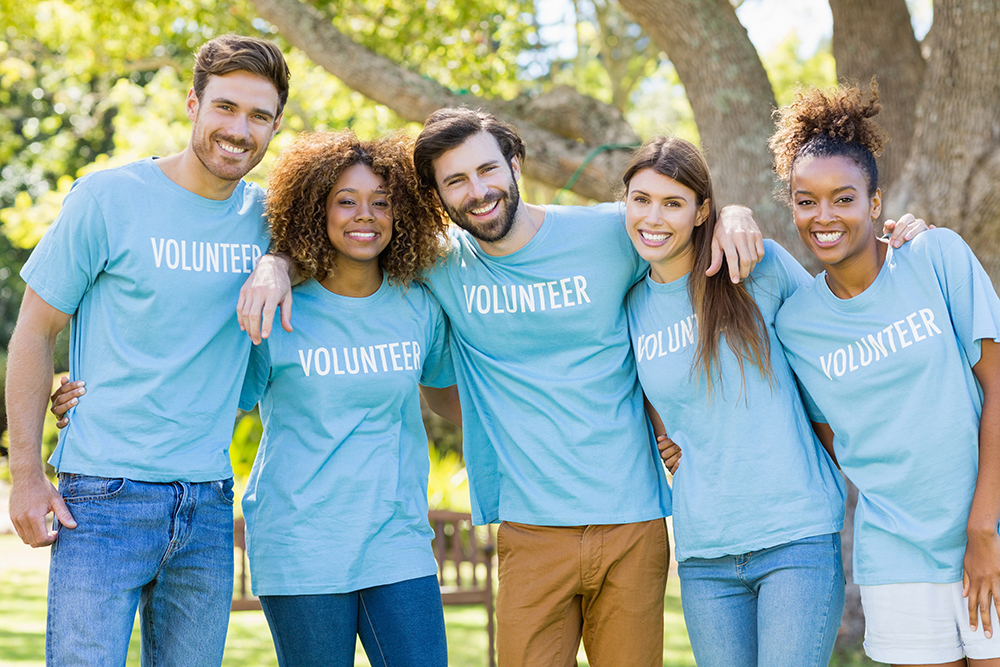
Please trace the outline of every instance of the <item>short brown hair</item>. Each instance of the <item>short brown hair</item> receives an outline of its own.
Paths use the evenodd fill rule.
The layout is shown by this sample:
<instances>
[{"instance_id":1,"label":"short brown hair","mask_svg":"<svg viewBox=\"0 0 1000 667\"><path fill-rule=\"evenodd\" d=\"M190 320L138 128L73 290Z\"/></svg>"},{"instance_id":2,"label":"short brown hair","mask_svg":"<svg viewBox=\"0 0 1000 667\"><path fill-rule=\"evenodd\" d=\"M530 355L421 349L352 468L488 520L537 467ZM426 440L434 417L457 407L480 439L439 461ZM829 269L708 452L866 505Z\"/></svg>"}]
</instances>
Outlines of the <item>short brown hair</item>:
<instances>
[{"instance_id":1,"label":"short brown hair","mask_svg":"<svg viewBox=\"0 0 1000 667\"><path fill-rule=\"evenodd\" d=\"M438 210L433 194L417 187L412 160L412 139L401 133L391 134L369 141L359 140L350 129L337 132L302 133L290 146L281 152L270 171L267 204L273 251L285 253L294 261L301 277L322 280L335 271L337 253L329 239L327 228L327 199L334 184L344 170L356 164L364 164L385 182L389 195L393 224L392 238L379 257L379 265L394 283L408 284L436 262L443 252L448 220Z\"/></svg>"},{"instance_id":2,"label":"short brown hair","mask_svg":"<svg viewBox=\"0 0 1000 667\"><path fill-rule=\"evenodd\" d=\"M525 146L515 127L502 121L489 112L461 107L440 109L427 118L415 144L413 159L420 185L427 189L436 189L433 161L449 150L453 149L470 137L481 132L487 132L495 138L499 145L502 153L510 167L515 156L522 164L525 157Z\"/></svg>"},{"instance_id":3,"label":"short brown hair","mask_svg":"<svg viewBox=\"0 0 1000 667\"><path fill-rule=\"evenodd\" d=\"M262 77L270 81L276 88L279 99L278 115L282 112L288 96L290 73L286 62L279 48L272 42L255 37L232 34L226 34L213 39L205 43L197 53L193 74L193 87L199 102L211 75L219 76L238 71L245 71Z\"/></svg>"}]
</instances>

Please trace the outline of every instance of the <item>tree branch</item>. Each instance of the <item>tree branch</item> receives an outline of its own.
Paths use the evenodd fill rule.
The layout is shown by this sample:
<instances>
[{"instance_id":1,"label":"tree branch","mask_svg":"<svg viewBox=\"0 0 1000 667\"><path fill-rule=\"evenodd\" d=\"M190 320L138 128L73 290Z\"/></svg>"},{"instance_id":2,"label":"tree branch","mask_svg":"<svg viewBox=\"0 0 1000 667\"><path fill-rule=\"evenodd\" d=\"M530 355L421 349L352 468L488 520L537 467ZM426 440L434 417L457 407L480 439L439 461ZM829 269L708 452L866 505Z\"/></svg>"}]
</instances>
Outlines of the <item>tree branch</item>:
<instances>
[{"instance_id":1,"label":"tree branch","mask_svg":"<svg viewBox=\"0 0 1000 667\"><path fill-rule=\"evenodd\" d=\"M285 38L349 87L390 108L406 121L421 122L440 107L463 106L486 109L515 124L529 148L524 170L527 176L555 187L562 187L595 146L611 143L635 143L639 138L616 109L570 89L560 89L536 98L521 97L511 101L483 98L467 94L461 95L386 58L357 43L336 28L329 18L315 8L298 0L251 0L262 18L275 25ZM611 198L612 186L628 158L627 153L619 150L602 153L590 162L573 187L574 192L593 199L604 200Z\"/></svg>"}]
</instances>

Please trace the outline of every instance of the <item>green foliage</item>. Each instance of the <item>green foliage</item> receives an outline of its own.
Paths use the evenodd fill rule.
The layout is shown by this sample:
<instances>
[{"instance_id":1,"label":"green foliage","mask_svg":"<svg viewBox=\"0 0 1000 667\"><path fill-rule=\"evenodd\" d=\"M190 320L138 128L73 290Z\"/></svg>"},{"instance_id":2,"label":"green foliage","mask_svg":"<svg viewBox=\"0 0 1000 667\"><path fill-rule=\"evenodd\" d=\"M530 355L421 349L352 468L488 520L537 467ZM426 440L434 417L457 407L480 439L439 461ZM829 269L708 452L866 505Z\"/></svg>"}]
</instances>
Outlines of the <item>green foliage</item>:
<instances>
[{"instance_id":1,"label":"green foliage","mask_svg":"<svg viewBox=\"0 0 1000 667\"><path fill-rule=\"evenodd\" d=\"M572 0L576 41L576 53L572 58L556 59L550 64L548 76L553 82L570 85L625 112L630 107L630 96L637 85L654 71L663 57L652 41L613 0Z\"/></svg>"},{"instance_id":2,"label":"green foliage","mask_svg":"<svg viewBox=\"0 0 1000 667\"><path fill-rule=\"evenodd\" d=\"M420 73L458 92L470 92L476 95L510 97L518 92L518 57L538 42L532 19L534 8L531 0L433 0L426 2L401 3L395 0L352 0L348 2L316 0L312 3L333 17L333 24L372 50L397 62L419 64Z\"/></svg>"},{"instance_id":3,"label":"green foliage","mask_svg":"<svg viewBox=\"0 0 1000 667\"><path fill-rule=\"evenodd\" d=\"M428 489L428 501L431 509L444 509L465 512L471 512L471 507L466 469L460 455L455 451L441 451L432 444L429 449L430 463L430 471Z\"/></svg>"},{"instance_id":4,"label":"green foliage","mask_svg":"<svg viewBox=\"0 0 1000 667\"><path fill-rule=\"evenodd\" d=\"M833 57L829 41L822 43L814 54L804 59L799 55L800 41L793 32L770 53L762 56L762 61L774 91L778 107L788 104L794 100L795 91L800 88L815 87L825 88L835 86L837 82L836 71L836 63Z\"/></svg>"},{"instance_id":5,"label":"green foliage","mask_svg":"<svg viewBox=\"0 0 1000 667\"><path fill-rule=\"evenodd\" d=\"M672 64L665 61L645 80L640 84L632 96L633 104L625 117L643 140L658 134L681 137L698 145L699 135L693 112L688 101L682 84Z\"/></svg>"},{"instance_id":6,"label":"green foliage","mask_svg":"<svg viewBox=\"0 0 1000 667\"><path fill-rule=\"evenodd\" d=\"M246 413L237 419L229 451L231 463L235 477L245 482L250 473L259 445L263 433L263 429L257 408L250 412Z\"/></svg>"}]
</instances>

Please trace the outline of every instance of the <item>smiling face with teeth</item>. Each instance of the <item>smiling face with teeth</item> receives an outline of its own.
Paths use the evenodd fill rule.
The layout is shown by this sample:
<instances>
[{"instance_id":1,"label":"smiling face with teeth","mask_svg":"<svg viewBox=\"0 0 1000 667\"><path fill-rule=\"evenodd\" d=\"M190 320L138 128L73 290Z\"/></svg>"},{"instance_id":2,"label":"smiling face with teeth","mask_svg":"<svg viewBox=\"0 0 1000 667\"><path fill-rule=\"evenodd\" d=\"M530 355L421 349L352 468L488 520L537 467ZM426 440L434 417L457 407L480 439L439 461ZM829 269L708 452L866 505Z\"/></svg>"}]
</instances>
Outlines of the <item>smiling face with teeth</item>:
<instances>
[{"instance_id":1,"label":"smiling face with teeth","mask_svg":"<svg viewBox=\"0 0 1000 667\"><path fill-rule=\"evenodd\" d=\"M371 283L381 283L381 273L378 263L379 256L388 245L392 235L393 219L388 189L382 178L363 163L356 163L342 171L333 185L327 198L327 231L330 241L337 253L333 278L340 279L347 273L367 276Z\"/></svg>"},{"instance_id":2,"label":"smiling face with teeth","mask_svg":"<svg viewBox=\"0 0 1000 667\"><path fill-rule=\"evenodd\" d=\"M881 210L881 194L879 190L869 196L867 181L861 168L847 156L835 155L804 157L796 160L791 174L790 185L794 221L802 241L824 266L832 279L836 281L838 275L876 275L881 266L886 246L878 242L873 225Z\"/></svg>"},{"instance_id":3,"label":"smiling face with teeth","mask_svg":"<svg viewBox=\"0 0 1000 667\"><path fill-rule=\"evenodd\" d=\"M709 213L711 203L707 200L698 205L696 193L690 188L650 168L644 168L631 176L626 197L626 226L630 237L639 255L650 263L652 279L661 283L671 282L689 274L694 265L695 249L693 238L694 229L704 223Z\"/></svg>"},{"instance_id":4,"label":"smiling face with teeth","mask_svg":"<svg viewBox=\"0 0 1000 667\"><path fill-rule=\"evenodd\" d=\"M200 98L192 88L187 97L187 113L193 124L190 147L205 171L204 178L234 185L260 162L274 133L280 124L278 91L270 80L243 70L238 70L227 74L210 76Z\"/></svg>"},{"instance_id":5,"label":"smiling face with teeth","mask_svg":"<svg viewBox=\"0 0 1000 667\"><path fill-rule=\"evenodd\" d=\"M437 190L442 204L452 221L481 242L496 243L507 239L516 223L521 201L516 181L520 175L520 165L516 156L508 164L496 139L486 131L473 135L454 148L445 152L433 161Z\"/></svg>"}]
</instances>

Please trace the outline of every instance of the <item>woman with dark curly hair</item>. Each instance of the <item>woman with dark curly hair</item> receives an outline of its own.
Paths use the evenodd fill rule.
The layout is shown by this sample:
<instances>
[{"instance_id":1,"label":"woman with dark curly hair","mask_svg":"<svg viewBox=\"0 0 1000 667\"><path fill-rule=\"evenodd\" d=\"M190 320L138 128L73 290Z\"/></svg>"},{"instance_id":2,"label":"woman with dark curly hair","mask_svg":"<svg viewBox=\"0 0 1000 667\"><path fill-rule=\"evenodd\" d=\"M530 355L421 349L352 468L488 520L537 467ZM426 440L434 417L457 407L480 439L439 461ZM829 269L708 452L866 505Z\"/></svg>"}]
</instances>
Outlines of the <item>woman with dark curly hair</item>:
<instances>
[{"instance_id":1,"label":"woman with dark curly hair","mask_svg":"<svg viewBox=\"0 0 1000 667\"><path fill-rule=\"evenodd\" d=\"M419 385L433 398L455 383L448 350L446 322L439 306L417 280L438 258L446 224L416 187L409 140L398 134L364 142L345 132L303 134L279 156L271 172L267 206L274 250L291 256L303 281L293 290L297 317L294 332L277 330L253 350L240 404L245 410L260 402L264 432L243 501L253 588L260 598L282 667L354 664L355 637L359 635L372 665L444 666L447 662L442 608L427 516L428 453L419 404Z\"/></svg>"},{"instance_id":2,"label":"woman with dark curly hair","mask_svg":"<svg viewBox=\"0 0 1000 667\"><path fill-rule=\"evenodd\" d=\"M1000 640L991 636L999 627L995 607L1000 604L1000 364L1000 300L983 268L960 236L946 229L931 230L899 249L880 243L871 225L880 213L882 198L875 159L886 138L872 118L880 111L875 84L867 99L857 87L806 91L778 112L778 130L771 139L778 173L788 184L794 221L801 239L826 270L784 302L775 323L777 335L802 386L809 414L823 443L834 450L842 470L861 490L855 517L854 579L860 586L866 622L865 651L873 660L898 664L1000 665Z\"/></svg>"}]
</instances>

